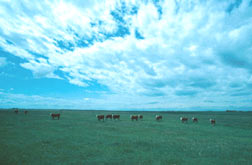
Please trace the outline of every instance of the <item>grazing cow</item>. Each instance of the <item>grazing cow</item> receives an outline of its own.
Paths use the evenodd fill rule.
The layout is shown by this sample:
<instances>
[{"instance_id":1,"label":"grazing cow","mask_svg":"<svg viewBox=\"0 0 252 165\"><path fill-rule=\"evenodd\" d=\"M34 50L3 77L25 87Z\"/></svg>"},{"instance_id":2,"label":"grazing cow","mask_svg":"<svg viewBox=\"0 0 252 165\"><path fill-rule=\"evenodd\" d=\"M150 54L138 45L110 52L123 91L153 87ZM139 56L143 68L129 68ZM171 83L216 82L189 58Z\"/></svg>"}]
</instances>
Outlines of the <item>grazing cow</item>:
<instances>
[{"instance_id":1,"label":"grazing cow","mask_svg":"<svg viewBox=\"0 0 252 165\"><path fill-rule=\"evenodd\" d=\"M130 115L130 117L132 121L135 120L137 121L138 119L138 115Z\"/></svg>"},{"instance_id":2,"label":"grazing cow","mask_svg":"<svg viewBox=\"0 0 252 165\"><path fill-rule=\"evenodd\" d=\"M162 120L162 116L160 115L156 115L156 119L157 121Z\"/></svg>"},{"instance_id":3,"label":"grazing cow","mask_svg":"<svg viewBox=\"0 0 252 165\"><path fill-rule=\"evenodd\" d=\"M53 120L56 116L57 117L59 121L60 116L60 113L50 113L50 115L52 118Z\"/></svg>"},{"instance_id":4,"label":"grazing cow","mask_svg":"<svg viewBox=\"0 0 252 165\"><path fill-rule=\"evenodd\" d=\"M110 118L111 120L112 118L112 114L108 114L107 116L106 114L106 119Z\"/></svg>"},{"instance_id":5,"label":"grazing cow","mask_svg":"<svg viewBox=\"0 0 252 165\"><path fill-rule=\"evenodd\" d=\"M116 115L112 114L112 117L115 121L115 119L119 120L120 119L120 115Z\"/></svg>"},{"instance_id":6,"label":"grazing cow","mask_svg":"<svg viewBox=\"0 0 252 165\"><path fill-rule=\"evenodd\" d=\"M188 118L184 117L180 117L180 119L182 122L183 123L188 121Z\"/></svg>"},{"instance_id":7,"label":"grazing cow","mask_svg":"<svg viewBox=\"0 0 252 165\"><path fill-rule=\"evenodd\" d=\"M215 119L211 119L209 120L212 125L215 125L216 122Z\"/></svg>"},{"instance_id":8,"label":"grazing cow","mask_svg":"<svg viewBox=\"0 0 252 165\"><path fill-rule=\"evenodd\" d=\"M198 122L198 118L192 117L192 121L196 123Z\"/></svg>"},{"instance_id":9,"label":"grazing cow","mask_svg":"<svg viewBox=\"0 0 252 165\"><path fill-rule=\"evenodd\" d=\"M96 115L96 116L99 121L102 120L104 121L104 115Z\"/></svg>"},{"instance_id":10,"label":"grazing cow","mask_svg":"<svg viewBox=\"0 0 252 165\"><path fill-rule=\"evenodd\" d=\"M14 109L14 111L17 115L19 111L18 110L18 109Z\"/></svg>"},{"instance_id":11,"label":"grazing cow","mask_svg":"<svg viewBox=\"0 0 252 165\"><path fill-rule=\"evenodd\" d=\"M25 116L28 112L26 109L24 112Z\"/></svg>"},{"instance_id":12,"label":"grazing cow","mask_svg":"<svg viewBox=\"0 0 252 165\"><path fill-rule=\"evenodd\" d=\"M143 115L138 115L138 118L142 120L143 119Z\"/></svg>"}]
</instances>

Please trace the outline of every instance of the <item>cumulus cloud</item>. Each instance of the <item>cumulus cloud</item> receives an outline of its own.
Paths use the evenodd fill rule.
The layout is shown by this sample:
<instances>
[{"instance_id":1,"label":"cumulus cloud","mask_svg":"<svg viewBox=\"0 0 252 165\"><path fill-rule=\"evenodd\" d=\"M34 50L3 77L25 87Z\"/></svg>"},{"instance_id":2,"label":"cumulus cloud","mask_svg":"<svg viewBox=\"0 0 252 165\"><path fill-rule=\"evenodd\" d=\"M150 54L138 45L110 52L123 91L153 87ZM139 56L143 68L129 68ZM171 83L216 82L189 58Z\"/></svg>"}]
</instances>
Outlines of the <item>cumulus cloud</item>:
<instances>
[{"instance_id":1,"label":"cumulus cloud","mask_svg":"<svg viewBox=\"0 0 252 165\"><path fill-rule=\"evenodd\" d=\"M238 1L175 1L171 0L165 1L123 1L115 0L111 1L64 1L36 2L32 3L15 1L11 3L0 2L0 47L14 55L27 60L20 66L31 71L35 77L42 77L66 79L70 83L87 88L94 81L109 88L110 92L120 97L130 96L140 100L142 96L150 99L144 99L146 105L160 107L171 107L182 106L178 98L183 98L188 107L192 107L193 103L197 104L196 100L201 100L202 106L209 105L214 102L216 106L223 107L225 103L220 104L216 99L221 95L226 100L235 100L234 97L248 96L251 91L252 53L252 6L249 0ZM57 71L64 73L63 75L56 75ZM178 105L172 105L175 101ZM108 101L110 96L106 95ZM150 102L155 104L146 104Z\"/></svg>"},{"instance_id":2,"label":"cumulus cloud","mask_svg":"<svg viewBox=\"0 0 252 165\"><path fill-rule=\"evenodd\" d=\"M30 61L26 63L22 63L21 66L32 71L35 77L39 77L56 78L61 78L53 73L55 69L53 68L55 67L49 64L48 63L46 59L42 58L38 58L35 60L30 60Z\"/></svg>"}]
</instances>

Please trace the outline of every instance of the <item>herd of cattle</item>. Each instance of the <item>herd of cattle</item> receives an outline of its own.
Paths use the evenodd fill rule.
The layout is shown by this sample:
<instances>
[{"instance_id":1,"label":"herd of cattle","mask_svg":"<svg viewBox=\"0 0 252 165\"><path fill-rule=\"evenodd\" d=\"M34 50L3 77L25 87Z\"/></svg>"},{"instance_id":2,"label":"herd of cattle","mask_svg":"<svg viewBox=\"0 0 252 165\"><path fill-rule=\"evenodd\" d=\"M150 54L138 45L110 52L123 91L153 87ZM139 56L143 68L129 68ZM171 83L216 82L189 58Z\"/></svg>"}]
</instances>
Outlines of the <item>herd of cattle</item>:
<instances>
[{"instance_id":1,"label":"herd of cattle","mask_svg":"<svg viewBox=\"0 0 252 165\"><path fill-rule=\"evenodd\" d=\"M18 111L20 110L16 109L15 108L14 113L18 114L20 112ZM24 111L25 116L28 112L27 110L24 110Z\"/></svg>"},{"instance_id":2,"label":"herd of cattle","mask_svg":"<svg viewBox=\"0 0 252 165\"><path fill-rule=\"evenodd\" d=\"M111 119L118 120L120 119L120 115L108 114L109 115L104 116L106 115L96 115L96 117L100 122L101 120L104 121L104 119ZM143 119L143 115L130 115L130 117L131 121L135 121L133 120L137 121L138 119L142 120ZM186 117L180 117L181 122L183 123L188 121L188 118ZM157 121L162 120L163 116L162 118L162 115L156 115L155 118ZM192 117L192 121L193 123L197 123L198 122L198 118L194 117ZM212 125L215 125L216 121L215 123L215 119L211 119L209 120Z\"/></svg>"},{"instance_id":3,"label":"herd of cattle","mask_svg":"<svg viewBox=\"0 0 252 165\"><path fill-rule=\"evenodd\" d=\"M96 118L100 121L104 121L104 119L119 120L120 120L120 115L116 114L107 114L109 115L104 116L106 115L96 115ZM130 115L131 122L132 121L144 120L143 119L143 115ZM60 113L50 113L50 115L52 118L53 119L57 118L59 121L60 117ZM184 123L188 121L188 118L186 117L180 117L181 122ZM156 115L155 118L157 121L162 120L162 115ZM198 118L194 117L192 117L192 121L193 123L197 123L198 122ZM216 122L215 119L209 119L210 123L213 125L215 125ZM19 111L20 110L16 109L14 111L17 115ZM25 116L28 112L26 109L24 112Z\"/></svg>"},{"instance_id":4,"label":"herd of cattle","mask_svg":"<svg viewBox=\"0 0 252 165\"><path fill-rule=\"evenodd\" d=\"M60 117L60 113L50 113L50 115L52 118L53 119L57 118L59 121ZM15 107L14 112L16 114L18 114L20 112L18 108L17 110ZM26 116L28 112L27 110L26 110L23 111Z\"/></svg>"}]
</instances>

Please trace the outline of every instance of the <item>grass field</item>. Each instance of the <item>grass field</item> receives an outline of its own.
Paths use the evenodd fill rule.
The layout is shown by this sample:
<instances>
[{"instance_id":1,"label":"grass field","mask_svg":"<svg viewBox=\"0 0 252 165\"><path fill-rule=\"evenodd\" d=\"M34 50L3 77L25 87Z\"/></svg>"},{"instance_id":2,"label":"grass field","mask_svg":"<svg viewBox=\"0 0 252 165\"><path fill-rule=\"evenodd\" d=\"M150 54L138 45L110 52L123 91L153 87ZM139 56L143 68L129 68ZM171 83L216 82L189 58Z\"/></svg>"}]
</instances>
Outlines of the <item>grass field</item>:
<instances>
[{"instance_id":1,"label":"grass field","mask_svg":"<svg viewBox=\"0 0 252 165\"><path fill-rule=\"evenodd\" d=\"M15 115L13 111L0 110L0 164L92 164L145 164L219 164L237 164L241 165L245 164L252 165L252 112L168 112L164 113L146 112L113 112L121 115L121 121L111 121L99 122L95 117L96 114L107 114L112 113L105 111L60 111L61 115L60 120L52 120L48 114L55 111L34 110L30 110L26 116L22 111ZM188 123L182 124L179 119L180 116L185 116L190 118L193 116L198 117L199 123L192 123L190 119ZM144 118L143 121L130 121L129 114L143 114ZM159 114L163 115L163 121L155 121L155 114ZM210 125L209 118L216 118L216 126Z\"/></svg>"}]
</instances>

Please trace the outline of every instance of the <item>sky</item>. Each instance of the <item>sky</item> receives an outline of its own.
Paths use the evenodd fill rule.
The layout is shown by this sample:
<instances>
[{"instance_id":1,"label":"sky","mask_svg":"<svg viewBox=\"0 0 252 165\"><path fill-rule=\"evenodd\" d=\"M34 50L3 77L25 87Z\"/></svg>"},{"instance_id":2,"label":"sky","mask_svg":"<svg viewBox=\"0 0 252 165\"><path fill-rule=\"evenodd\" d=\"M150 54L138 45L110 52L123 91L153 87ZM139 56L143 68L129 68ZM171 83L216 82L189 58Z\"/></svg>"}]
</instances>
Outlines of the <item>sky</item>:
<instances>
[{"instance_id":1,"label":"sky","mask_svg":"<svg viewBox=\"0 0 252 165\"><path fill-rule=\"evenodd\" d=\"M135 110L181 110L185 111L202 110L252 110L252 0L184 0L120 0L77 0L69 1L48 0L43 1L11 0L0 0L0 108L9 108L16 107L23 108L52 109Z\"/></svg>"}]
</instances>

